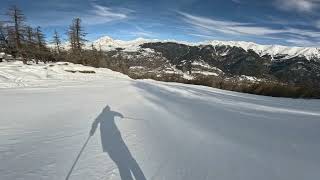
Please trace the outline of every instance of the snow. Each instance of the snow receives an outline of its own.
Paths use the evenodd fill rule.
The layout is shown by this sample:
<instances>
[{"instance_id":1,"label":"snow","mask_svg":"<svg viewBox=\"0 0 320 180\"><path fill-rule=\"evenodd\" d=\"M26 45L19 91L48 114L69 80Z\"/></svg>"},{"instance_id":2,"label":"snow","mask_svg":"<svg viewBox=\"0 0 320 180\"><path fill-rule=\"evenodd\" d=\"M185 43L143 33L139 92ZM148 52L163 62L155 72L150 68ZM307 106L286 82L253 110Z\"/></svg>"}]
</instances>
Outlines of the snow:
<instances>
[{"instance_id":1,"label":"snow","mask_svg":"<svg viewBox=\"0 0 320 180\"><path fill-rule=\"evenodd\" d=\"M19 61L12 61L10 62L4 62L0 64L0 88L28 87L41 86L54 86L63 84L74 83L85 83L89 81L96 80L104 80L107 78L111 78L116 76L124 79L128 79L128 77L120 73L114 72L110 70L103 68L96 68L84 66L79 64L75 64L64 62L44 64L42 63L38 64L26 65ZM87 74L81 73L78 71L94 71L94 74ZM77 73L71 73L75 71Z\"/></svg>"},{"instance_id":2,"label":"snow","mask_svg":"<svg viewBox=\"0 0 320 180\"><path fill-rule=\"evenodd\" d=\"M159 82L151 80L133 80L116 72L101 68L97 69L78 65L61 63L55 64L24 65L18 62L0 63L1 82L0 97L0 180L20 179L29 180L41 179L60 180L65 178L87 138L96 117L102 126L102 130L98 127L85 148L71 175L70 180L104 179L119 180L120 176L116 162L123 173L130 168L137 175L140 168L147 179L202 180L206 179L287 180L316 179L320 178L320 140L320 101L265 97L220 90L208 87ZM96 74L69 73L64 70L94 70ZM120 112L125 118L115 117L114 123L112 117ZM111 107L111 112L103 111L107 105ZM107 125L101 123L104 119L108 120ZM103 149L102 145L108 147Z\"/></svg>"},{"instance_id":3,"label":"snow","mask_svg":"<svg viewBox=\"0 0 320 180\"><path fill-rule=\"evenodd\" d=\"M199 66L209 69L213 69L217 71L221 72L223 71L218 68L214 67L213 67L207 63L203 61L193 61L191 65L195 66Z\"/></svg>"},{"instance_id":4,"label":"snow","mask_svg":"<svg viewBox=\"0 0 320 180\"><path fill-rule=\"evenodd\" d=\"M0 53L0 58L4 58L5 57L5 53L1 52Z\"/></svg>"},{"instance_id":5,"label":"snow","mask_svg":"<svg viewBox=\"0 0 320 180\"><path fill-rule=\"evenodd\" d=\"M107 36L103 37L102 37L93 42L96 48L101 46L102 50L114 50L117 48L122 48L126 50L127 51L137 51L140 47L140 45L144 43L148 42L150 41L142 38L138 38L134 40L131 41L115 40Z\"/></svg>"},{"instance_id":6,"label":"snow","mask_svg":"<svg viewBox=\"0 0 320 180\"><path fill-rule=\"evenodd\" d=\"M244 81L245 80L246 81L250 81L254 82L261 81L261 79L251 76L241 75L239 78L239 80Z\"/></svg>"},{"instance_id":7,"label":"snow","mask_svg":"<svg viewBox=\"0 0 320 180\"><path fill-rule=\"evenodd\" d=\"M205 75L210 76L220 76L216 73L207 71L192 71L192 73Z\"/></svg>"},{"instance_id":8,"label":"snow","mask_svg":"<svg viewBox=\"0 0 320 180\"><path fill-rule=\"evenodd\" d=\"M138 70L145 69L145 67L141 66L132 66L128 69L137 69Z\"/></svg>"},{"instance_id":9,"label":"snow","mask_svg":"<svg viewBox=\"0 0 320 180\"><path fill-rule=\"evenodd\" d=\"M187 80L193 80L194 78L194 77L186 73L185 74L184 72L182 77Z\"/></svg>"}]
</instances>

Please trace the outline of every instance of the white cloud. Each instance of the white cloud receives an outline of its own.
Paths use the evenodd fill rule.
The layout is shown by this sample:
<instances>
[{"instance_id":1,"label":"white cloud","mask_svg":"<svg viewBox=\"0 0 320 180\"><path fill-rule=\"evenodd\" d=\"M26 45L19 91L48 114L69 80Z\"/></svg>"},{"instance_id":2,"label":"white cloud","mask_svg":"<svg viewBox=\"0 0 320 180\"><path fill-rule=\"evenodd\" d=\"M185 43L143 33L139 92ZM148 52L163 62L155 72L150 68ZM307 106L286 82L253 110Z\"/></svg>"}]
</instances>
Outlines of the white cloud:
<instances>
[{"instance_id":1,"label":"white cloud","mask_svg":"<svg viewBox=\"0 0 320 180\"><path fill-rule=\"evenodd\" d=\"M217 32L224 34L231 35L243 36L259 38L263 38L274 39L274 38L281 39L285 42L293 43L297 44L298 42L302 43L307 41L309 46L313 42L320 41L320 32L318 32L311 30L293 28L289 28L291 27L279 29L268 27L260 26L255 24L249 23L245 23L233 21L224 21L205 17L197 16L182 12L178 12L182 17L182 19L193 27L197 32L197 34L201 34L205 36L211 36L217 34Z\"/></svg>"},{"instance_id":2,"label":"white cloud","mask_svg":"<svg viewBox=\"0 0 320 180\"><path fill-rule=\"evenodd\" d=\"M239 4L242 2L239 0L232 0L232 2Z\"/></svg>"},{"instance_id":3,"label":"white cloud","mask_svg":"<svg viewBox=\"0 0 320 180\"><path fill-rule=\"evenodd\" d=\"M155 38L159 35L158 34L151 31L149 31L141 27L141 26L134 23L125 22L131 27L127 29L119 29L119 31L117 33L122 35L131 37L136 38Z\"/></svg>"},{"instance_id":4,"label":"white cloud","mask_svg":"<svg viewBox=\"0 0 320 180\"><path fill-rule=\"evenodd\" d=\"M91 11L96 15L102 17L108 18L112 20L115 19L123 19L127 18L127 15L126 14L114 12L111 8L95 4L93 6L94 9Z\"/></svg>"},{"instance_id":5,"label":"white cloud","mask_svg":"<svg viewBox=\"0 0 320 180\"><path fill-rule=\"evenodd\" d=\"M136 37L148 38L152 38L156 36L152 33L150 32L135 31L129 31L131 32L126 32L130 35Z\"/></svg>"},{"instance_id":6,"label":"white cloud","mask_svg":"<svg viewBox=\"0 0 320 180\"><path fill-rule=\"evenodd\" d=\"M227 34L240 35L266 35L270 34L281 33L282 31L283 30L270 29L272 28L264 27L254 26L251 24L247 23L243 23L231 21L223 21L199 16L195 16L187 13L182 12L178 12L183 16L183 20L188 23L192 25L196 28L207 32L214 31L216 31Z\"/></svg>"},{"instance_id":7,"label":"white cloud","mask_svg":"<svg viewBox=\"0 0 320 180\"><path fill-rule=\"evenodd\" d=\"M316 28L320 29L320 20L319 20L315 22L314 25Z\"/></svg>"},{"instance_id":8,"label":"white cloud","mask_svg":"<svg viewBox=\"0 0 320 180\"><path fill-rule=\"evenodd\" d=\"M202 38L211 39L215 39L218 37L214 36L201 34L193 33L189 33L189 35L198 37Z\"/></svg>"},{"instance_id":9,"label":"white cloud","mask_svg":"<svg viewBox=\"0 0 320 180\"><path fill-rule=\"evenodd\" d=\"M131 18L130 15L135 11L128 9L122 8L110 7L99 5L93 2L91 2L89 7L88 10L78 11L80 10L75 10L71 11L61 10L57 12L52 13L54 12L47 13L40 17L35 17L29 19L36 19L36 21L32 22L32 23L43 26L43 27L54 26L65 26L71 23L72 18L78 17L82 19L83 24L88 25L105 24L103 23L122 21ZM50 21L47 20L49 19Z\"/></svg>"},{"instance_id":10,"label":"white cloud","mask_svg":"<svg viewBox=\"0 0 320 180\"><path fill-rule=\"evenodd\" d=\"M275 0L274 2L274 6L279 9L289 11L296 11L306 13L310 13L317 9L318 8L320 4L320 0Z\"/></svg>"},{"instance_id":11,"label":"white cloud","mask_svg":"<svg viewBox=\"0 0 320 180\"><path fill-rule=\"evenodd\" d=\"M92 3L92 9L82 16L84 23L92 25L93 24L101 24L113 21L117 21L127 19L130 17L128 15L133 12L135 12L133 10L121 8L113 8L96 4L97 3Z\"/></svg>"},{"instance_id":12,"label":"white cloud","mask_svg":"<svg viewBox=\"0 0 320 180\"><path fill-rule=\"evenodd\" d=\"M298 39L289 39L287 40L286 41L286 42L292 44L296 46L312 47L319 47L320 43L311 41L310 40Z\"/></svg>"},{"instance_id":13,"label":"white cloud","mask_svg":"<svg viewBox=\"0 0 320 180\"><path fill-rule=\"evenodd\" d=\"M134 28L135 26L136 31L130 31L129 34L136 37L144 37L142 38L148 37L146 38L151 38L156 36L156 34L150 31L148 31L141 27L137 25L133 24Z\"/></svg>"}]
</instances>

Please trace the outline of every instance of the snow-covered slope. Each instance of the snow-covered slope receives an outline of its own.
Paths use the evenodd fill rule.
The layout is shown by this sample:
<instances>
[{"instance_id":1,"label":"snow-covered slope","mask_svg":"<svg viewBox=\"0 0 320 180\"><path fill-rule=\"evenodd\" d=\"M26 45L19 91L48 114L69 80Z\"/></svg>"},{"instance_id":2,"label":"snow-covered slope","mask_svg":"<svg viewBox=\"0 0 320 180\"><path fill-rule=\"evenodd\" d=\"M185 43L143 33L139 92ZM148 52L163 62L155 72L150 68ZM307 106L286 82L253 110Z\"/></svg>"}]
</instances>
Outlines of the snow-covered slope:
<instances>
[{"instance_id":1,"label":"snow-covered slope","mask_svg":"<svg viewBox=\"0 0 320 180\"><path fill-rule=\"evenodd\" d=\"M243 48L245 51L250 49L254 51L261 56L266 55L270 55L273 57L279 55L286 55L286 58L290 58L298 56L303 56L309 59L314 58L320 58L320 49L315 47L295 47L276 45L262 45L250 42L238 41L208 41L196 43L191 43L183 41L168 40L146 39L140 38L133 40L129 41L115 40L107 36L102 37L92 43L97 47L101 47L104 50L113 50L116 48L122 48L128 51L137 51L140 45L144 43L153 42L174 42L182 44L190 45L195 46L201 45L226 46L232 46Z\"/></svg>"},{"instance_id":2,"label":"snow-covered slope","mask_svg":"<svg viewBox=\"0 0 320 180\"><path fill-rule=\"evenodd\" d=\"M93 69L76 65L56 65L44 70L47 65L32 65L26 66L16 63L0 63L2 87L6 81L12 85L11 79L19 79L29 87L0 88L0 180L20 179L29 180L60 180L65 178L86 140L95 118L100 125L89 141L70 176L70 180L92 180L99 179L120 180L119 168L123 176L122 180L135 176L140 180L204 180L208 179L231 180L235 179L256 180L287 180L318 179L320 175L320 140L320 100L298 100L257 96L226 91L206 87L142 80L136 81L106 69ZM97 74L65 73L66 67L75 70L95 70ZM106 110L107 104L113 112Z\"/></svg>"},{"instance_id":3,"label":"snow-covered slope","mask_svg":"<svg viewBox=\"0 0 320 180\"><path fill-rule=\"evenodd\" d=\"M104 80L110 78L116 77L126 79L128 79L128 77L120 73L112 71L108 69L102 68L96 68L85 66L79 64L75 64L64 62L44 64L42 63L38 64L26 65L19 61L13 61L7 62L0 63L0 88L28 87L41 86L53 86L65 84L76 83L85 83L89 81L96 80ZM87 72L92 72L89 74L85 73Z\"/></svg>"}]
</instances>

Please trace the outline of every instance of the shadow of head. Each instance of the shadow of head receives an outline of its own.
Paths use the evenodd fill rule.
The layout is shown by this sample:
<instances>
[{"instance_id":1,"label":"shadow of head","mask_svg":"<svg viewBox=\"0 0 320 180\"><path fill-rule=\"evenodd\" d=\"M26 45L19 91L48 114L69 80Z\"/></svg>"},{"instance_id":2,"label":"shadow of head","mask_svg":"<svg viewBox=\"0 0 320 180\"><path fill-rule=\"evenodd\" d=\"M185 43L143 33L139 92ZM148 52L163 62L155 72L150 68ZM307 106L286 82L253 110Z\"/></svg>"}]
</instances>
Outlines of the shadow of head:
<instances>
[{"instance_id":1,"label":"shadow of head","mask_svg":"<svg viewBox=\"0 0 320 180\"><path fill-rule=\"evenodd\" d=\"M101 111L103 112L107 112L111 110L110 106L108 105L105 106L107 107L103 107L105 108Z\"/></svg>"}]
</instances>

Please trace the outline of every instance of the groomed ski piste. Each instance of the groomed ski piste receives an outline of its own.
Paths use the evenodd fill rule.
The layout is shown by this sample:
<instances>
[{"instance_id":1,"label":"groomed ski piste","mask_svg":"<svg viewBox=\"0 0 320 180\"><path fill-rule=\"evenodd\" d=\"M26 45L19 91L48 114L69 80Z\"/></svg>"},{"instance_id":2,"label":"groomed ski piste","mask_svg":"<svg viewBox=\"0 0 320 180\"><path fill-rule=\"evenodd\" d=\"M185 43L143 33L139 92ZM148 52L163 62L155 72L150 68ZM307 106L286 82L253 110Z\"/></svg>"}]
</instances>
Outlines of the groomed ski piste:
<instances>
[{"instance_id":1,"label":"groomed ski piste","mask_svg":"<svg viewBox=\"0 0 320 180\"><path fill-rule=\"evenodd\" d=\"M69 180L121 180L133 179L164 180L284 180L320 179L320 101L266 97L221 90L208 87L159 82L151 80L133 80L126 76L108 69L87 67L68 63L38 64L24 65L20 62L2 62L0 68L0 180L64 180L70 173ZM75 161L91 130L92 134L77 161ZM81 73L80 71L94 71L95 73ZM74 169L70 172L72 165L76 162Z\"/></svg>"}]
</instances>

